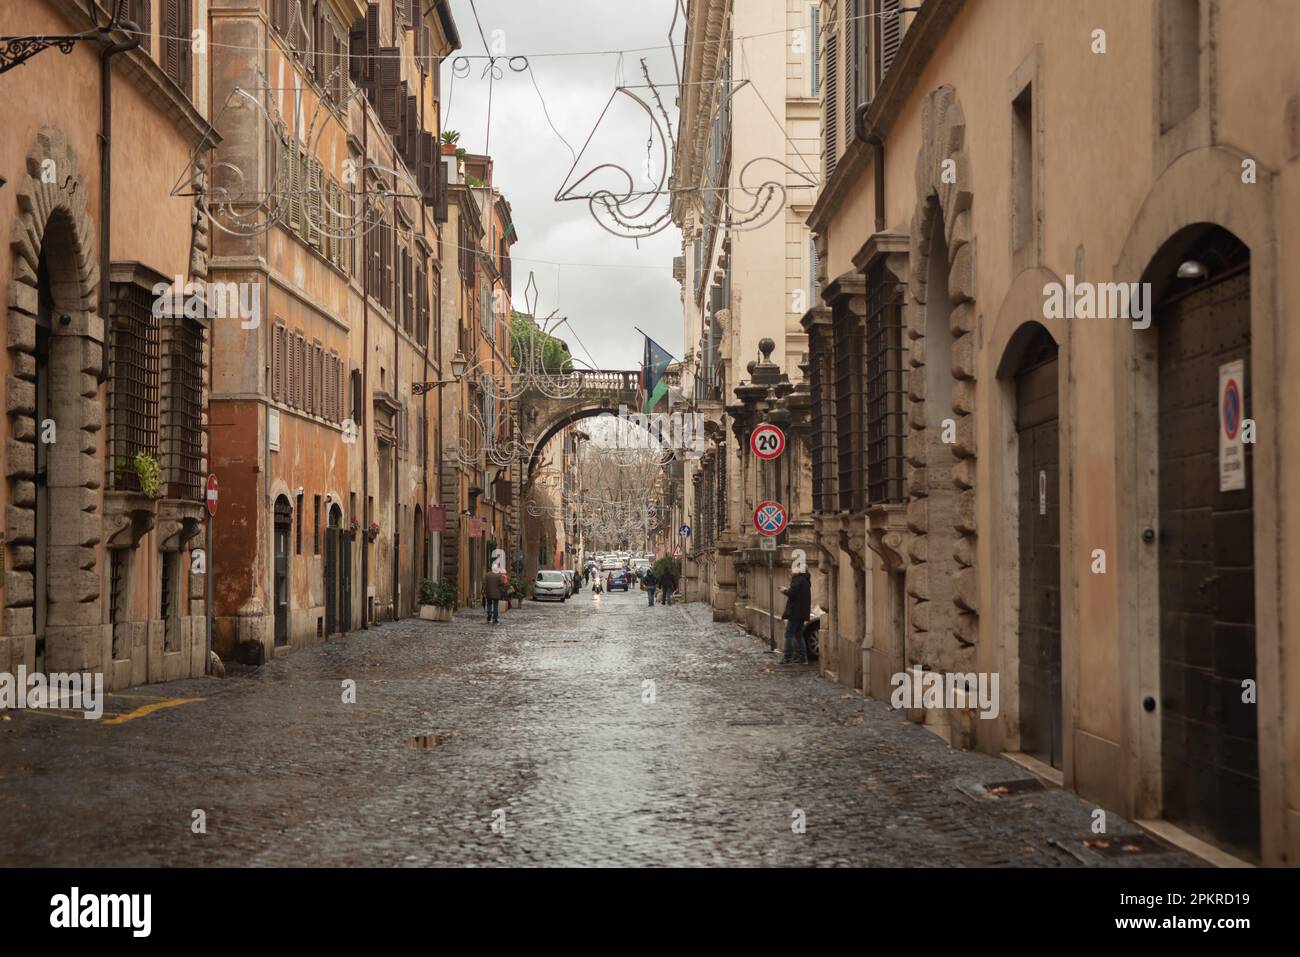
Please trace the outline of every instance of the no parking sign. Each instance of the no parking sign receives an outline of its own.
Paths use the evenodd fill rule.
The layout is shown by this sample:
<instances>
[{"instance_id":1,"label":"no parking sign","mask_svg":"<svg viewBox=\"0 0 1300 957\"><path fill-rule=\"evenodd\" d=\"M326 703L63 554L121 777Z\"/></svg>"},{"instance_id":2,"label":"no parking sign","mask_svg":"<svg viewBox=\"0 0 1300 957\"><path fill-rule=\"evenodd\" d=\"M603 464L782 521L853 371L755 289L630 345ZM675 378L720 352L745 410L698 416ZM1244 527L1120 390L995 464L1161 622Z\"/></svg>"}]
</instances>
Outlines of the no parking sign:
<instances>
[{"instance_id":1,"label":"no parking sign","mask_svg":"<svg viewBox=\"0 0 1300 957\"><path fill-rule=\"evenodd\" d=\"M1244 490L1246 486L1245 457L1242 430L1244 415L1244 360L1239 359L1219 366L1219 483L1220 491Z\"/></svg>"}]
</instances>

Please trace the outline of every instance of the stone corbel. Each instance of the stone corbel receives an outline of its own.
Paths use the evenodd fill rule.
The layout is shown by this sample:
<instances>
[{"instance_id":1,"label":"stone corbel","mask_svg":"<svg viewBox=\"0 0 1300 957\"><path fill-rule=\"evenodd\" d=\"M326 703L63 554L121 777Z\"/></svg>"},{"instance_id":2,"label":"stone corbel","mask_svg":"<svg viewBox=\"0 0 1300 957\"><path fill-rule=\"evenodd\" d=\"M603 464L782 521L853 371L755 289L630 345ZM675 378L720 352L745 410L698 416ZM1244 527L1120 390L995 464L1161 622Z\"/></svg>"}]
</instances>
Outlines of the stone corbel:
<instances>
[{"instance_id":1,"label":"stone corbel","mask_svg":"<svg viewBox=\"0 0 1300 957\"><path fill-rule=\"evenodd\" d=\"M847 513L841 515L838 534L840 547L849 557L853 568L860 573L867 572L867 527L865 513Z\"/></svg>"},{"instance_id":2,"label":"stone corbel","mask_svg":"<svg viewBox=\"0 0 1300 957\"><path fill-rule=\"evenodd\" d=\"M906 524L906 507L902 505L883 505L868 510L868 524L869 547L883 559L886 570L892 573L903 573L908 565L907 553L910 537Z\"/></svg>"},{"instance_id":3,"label":"stone corbel","mask_svg":"<svg viewBox=\"0 0 1300 957\"><path fill-rule=\"evenodd\" d=\"M109 491L104 494L104 541L107 548L134 548L145 535L154 528L157 516L157 502L139 493L120 491Z\"/></svg>"},{"instance_id":4,"label":"stone corbel","mask_svg":"<svg viewBox=\"0 0 1300 957\"><path fill-rule=\"evenodd\" d=\"M202 526L202 514L205 508L201 503L182 500L165 500L159 504L158 514L159 544L160 551L167 552L182 550L186 544L198 534Z\"/></svg>"}]
</instances>

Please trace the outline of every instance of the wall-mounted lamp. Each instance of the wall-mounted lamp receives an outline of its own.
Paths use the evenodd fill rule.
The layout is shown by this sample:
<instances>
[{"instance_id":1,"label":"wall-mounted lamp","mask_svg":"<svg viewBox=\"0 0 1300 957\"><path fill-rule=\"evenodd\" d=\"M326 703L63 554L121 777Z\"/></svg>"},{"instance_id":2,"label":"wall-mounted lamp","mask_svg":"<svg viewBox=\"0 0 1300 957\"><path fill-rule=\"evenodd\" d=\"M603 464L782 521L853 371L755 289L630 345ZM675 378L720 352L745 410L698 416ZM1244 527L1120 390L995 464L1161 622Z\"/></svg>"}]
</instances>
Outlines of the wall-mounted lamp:
<instances>
[{"instance_id":1,"label":"wall-mounted lamp","mask_svg":"<svg viewBox=\"0 0 1300 957\"><path fill-rule=\"evenodd\" d=\"M1178 279L1201 279L1206 277L1208 273L1206 266L1200 261L1193 259L1189 259L1180 264L1176 274Z\"/></svg>"}]
</instances>

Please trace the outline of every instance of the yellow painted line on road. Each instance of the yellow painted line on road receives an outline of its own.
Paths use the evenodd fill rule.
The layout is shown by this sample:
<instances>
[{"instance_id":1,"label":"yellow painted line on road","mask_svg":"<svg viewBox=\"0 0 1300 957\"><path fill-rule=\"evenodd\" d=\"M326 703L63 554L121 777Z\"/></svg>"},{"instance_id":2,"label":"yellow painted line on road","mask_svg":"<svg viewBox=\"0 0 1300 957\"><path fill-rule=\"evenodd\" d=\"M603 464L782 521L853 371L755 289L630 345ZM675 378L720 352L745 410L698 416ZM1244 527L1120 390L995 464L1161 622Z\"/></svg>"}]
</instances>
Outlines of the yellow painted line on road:
<instances>
[{"instance_id":1,"label":"yellow painted line on road","mask_svg":"<svg viewBox=\"0 0 1300 957\"><path fill-rule=\"evenodd\" d=\"M137 707L131 711L100 718L97 723L101 725L117 725L146 716L157 711L190 703L205 701L206 697L165 699L146 695L111 695L105 695L105 699L126 698L134 700L149 700L154 703ZM84 709L61 709L24 709L27 714L39 714L69 720L86 720Z\"/></svg>"},{"instance_id":2,"label":"yellow painted line on road","mask_svg":"<svg viewBox=\"0 0 1300 957\"><path fill-rule=\"evenodd\" d=\"M158 701L152 704L141 706L127 713L108 718L101 719L99 723L106 725L118 725L142 717L160 710L195 702L205 701L207 698L173 698Z\"/></svg>"}]
</instances>

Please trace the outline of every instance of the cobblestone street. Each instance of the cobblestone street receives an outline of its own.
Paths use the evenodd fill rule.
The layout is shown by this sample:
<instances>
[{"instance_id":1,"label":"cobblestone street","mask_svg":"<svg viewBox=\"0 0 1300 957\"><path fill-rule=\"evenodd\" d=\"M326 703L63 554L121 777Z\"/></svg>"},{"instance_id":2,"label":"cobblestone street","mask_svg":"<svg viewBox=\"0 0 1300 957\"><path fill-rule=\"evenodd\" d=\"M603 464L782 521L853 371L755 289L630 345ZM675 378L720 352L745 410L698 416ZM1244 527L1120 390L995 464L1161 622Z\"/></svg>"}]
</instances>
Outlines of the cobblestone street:
<instances>
[{"instance_id":1,"label":"cobblestone street","mask_svg":"<svg viewBox=\"0 0 1300 957\"><path fill-rule=\"evenodd\" d=\"M55 712L9 712L0 725L0 864L11 865L795 865L1176 865L1193 861L1161 850L1111 856L1088 847L1091 804L1054 789L1002 797L985 796L982 785L1030 777L1001 758L958 752L880 703L825 682L810 668L776 666L765 645L730 624L713 624L704 605L647 608L641 593L606 595L597 607L586 590L565 604L528 604L489 627L467 609L451 625L410 620L355 634L227 678L180 681L110 696L103 721L65 720ZM1111 813L1108 835L1131 835L1138 829ZM193 810L205 811L207 834L191 833ZM356 704L341 702L346 679L356 681ZM806 815L806 834L791 831L794 811ZM436 735L428 749L411 747L408 738ZM647 681L654 681L654 702L643 702Z\"/></svg>"}]
</instances>

